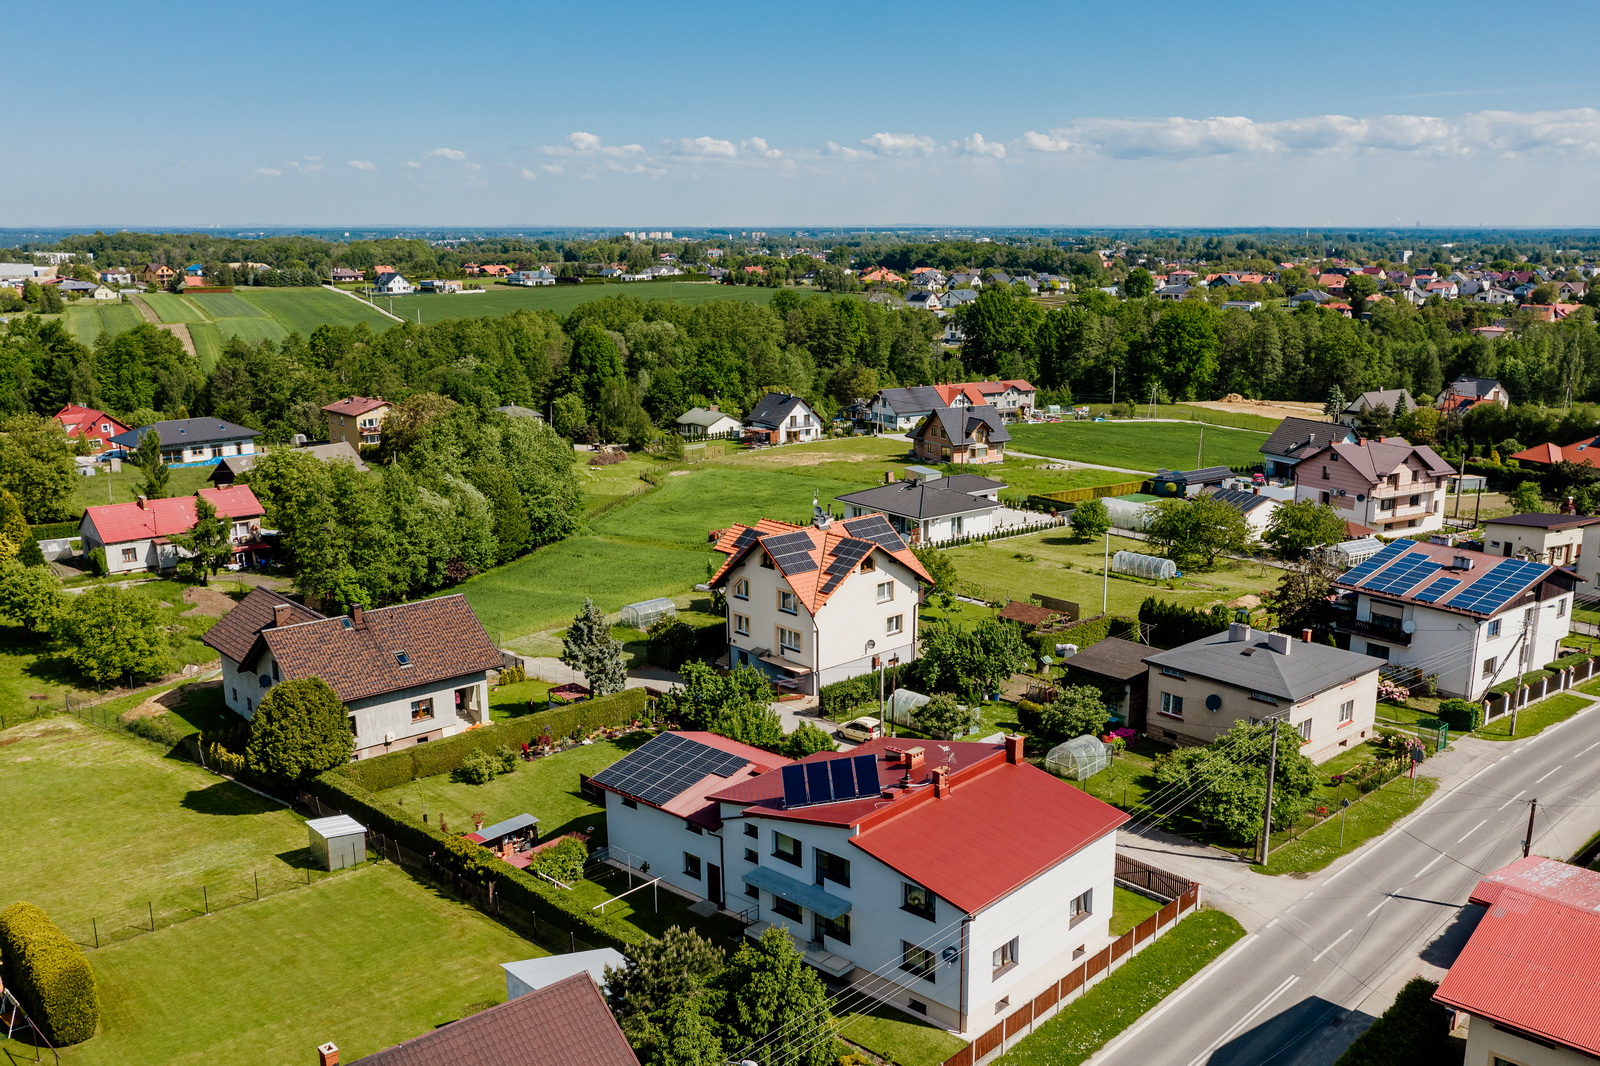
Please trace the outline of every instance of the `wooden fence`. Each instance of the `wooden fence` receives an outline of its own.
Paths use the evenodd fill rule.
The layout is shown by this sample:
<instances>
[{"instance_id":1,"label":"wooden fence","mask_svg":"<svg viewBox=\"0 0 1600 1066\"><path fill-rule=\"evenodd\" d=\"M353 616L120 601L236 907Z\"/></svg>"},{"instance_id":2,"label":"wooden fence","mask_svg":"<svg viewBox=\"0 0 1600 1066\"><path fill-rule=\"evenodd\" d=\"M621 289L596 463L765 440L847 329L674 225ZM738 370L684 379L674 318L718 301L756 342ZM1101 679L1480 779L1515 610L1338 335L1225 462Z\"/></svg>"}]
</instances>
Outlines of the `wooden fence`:
<instances>
[{"instance_id":1,"label":"wooden fence","mask_svg":"<svg viewBox=\"0 0 1600 1066\"><path fill-rule=\"evenodd\" d=\"M1529 685L1520 686L1508 693L1484 696L1484 722L1492 721L1515 710L1554 694L1574 687L1600 673L1600 658L1591 658L1574 665L1549 672L1551 676Z\"/></svg>"},{"instance_id":2,"label":"wooden fence","mask_svg":"<svg viewBox=\"0 0 1600 1066\"><path fill-rule=\"evenodd\" d=\"M1141 949L1201 904L1201 885L1118 856L1116 878L1138 888L1141 883L1155 885L1148 891L1160 895L1164 889L1182 886L1182 891L1158 912L1053 983L1031 1001L1019 1007L956 1054L943 1061L942 1066L983 1066L1013 1048L1017 1043Z\"/></svg>"}]
</instances>

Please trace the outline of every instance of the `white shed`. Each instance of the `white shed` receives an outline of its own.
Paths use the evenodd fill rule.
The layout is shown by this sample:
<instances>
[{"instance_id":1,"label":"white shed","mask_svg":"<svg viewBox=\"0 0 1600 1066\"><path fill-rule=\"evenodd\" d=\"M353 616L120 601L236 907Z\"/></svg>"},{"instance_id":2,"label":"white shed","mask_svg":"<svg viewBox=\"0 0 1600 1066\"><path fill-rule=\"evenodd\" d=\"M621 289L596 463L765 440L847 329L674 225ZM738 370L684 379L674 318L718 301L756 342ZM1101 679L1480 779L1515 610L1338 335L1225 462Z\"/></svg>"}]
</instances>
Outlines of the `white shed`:
<instances>
[{"instance_id":1,"label":"white shed","mask_svg":"<svg viewBox=\"0 0 1600 1066\"><path fill-rule=\"evenodd\" d=\"M351 867L366 860L365 827L348 816L337 816L308 820L309 845L317 861L330 871Z\"/></svg>"}]
</instances>

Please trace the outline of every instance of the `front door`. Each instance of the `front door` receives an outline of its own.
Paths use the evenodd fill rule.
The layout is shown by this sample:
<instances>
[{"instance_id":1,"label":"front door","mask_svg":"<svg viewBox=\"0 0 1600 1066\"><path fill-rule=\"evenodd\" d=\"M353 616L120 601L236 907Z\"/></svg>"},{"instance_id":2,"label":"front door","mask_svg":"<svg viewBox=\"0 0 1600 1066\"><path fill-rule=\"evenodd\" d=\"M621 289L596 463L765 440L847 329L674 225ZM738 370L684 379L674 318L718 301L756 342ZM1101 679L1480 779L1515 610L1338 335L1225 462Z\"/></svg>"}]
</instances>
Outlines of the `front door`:
<instances>
[{"instance_id":1,"label":"front door","mask_svg":"<svg viewBox=\"0 0 1600 1066\"><path fill-rule=\"evenodd\" d=\"M1511 542L1508 541L1503 544L1503 557L1511 557L1513 550L1513 546Z\"/></svg>"},{"instance_id":2,"label":"front door","mask_svg":"<svg viewBox=\"0 0 1600 1066\"><path fill-rule=\"evenodd\" d=\"M708 898L720 907L723 905L722 871L718 865L712 864L707 864L707 874Z\"/></svg>"}]
</instances>

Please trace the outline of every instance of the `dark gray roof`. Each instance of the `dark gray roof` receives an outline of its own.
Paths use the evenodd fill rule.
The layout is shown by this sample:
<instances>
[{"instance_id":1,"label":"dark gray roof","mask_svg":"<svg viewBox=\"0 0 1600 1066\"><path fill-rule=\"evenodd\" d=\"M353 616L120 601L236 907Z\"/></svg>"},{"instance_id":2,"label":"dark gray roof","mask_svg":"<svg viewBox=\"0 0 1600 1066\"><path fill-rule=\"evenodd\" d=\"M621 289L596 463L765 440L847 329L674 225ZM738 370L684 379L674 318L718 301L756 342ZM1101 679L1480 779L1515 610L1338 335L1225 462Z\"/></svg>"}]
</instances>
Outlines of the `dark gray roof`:
<instances>
[{"instance_id":1,"label":"dark gray roof","mask_svg":"<svg viewBox=\"0 0 1600 1066\"><path fill-rule=\"evenodd\" d=\"M1170 650L1146 656L1146 663L1222 682L1235 688L1267 694L1285 700L1298 701L1379 669L1383 663L1375 658L1321 644L1290 639L1288 654L1270 650L1265 634L1252 630L1248 639L1232 641L1228 630Z\"/></svg>"},{"instance_id":2,"label":"dark gray roof","mask_svg":"<svg viewBox=\"0 0 1600 1066\"><path fill-rule=\"evenodd\" d=\"M917 386L913 387L882 389L878 398L898 414L907 415L930 411L943 405L943 401L937 390L930 386Z\"/></svg>"},{"instance_id":3,"label":"dark gray roof","mask_svg":"<svg viewBox=\"0 0 1600 1066\"><path fill-rule=\"evenodd\" d=\"M721 411L698 407L694 407L675 419L675 424L708 427L724 419L738 420L737 416Z\"/></svg>"},{"instance_id":4,"label":"dark gray roof","mask_svg":"<svg viewBox=\"0 0 1600 1066\"><path fill-rule=\"evenodd\" d=\"M937 419L947 438L956 442L970 442L972 434L980 425L989 427L988 441L992 443L1006 443L1011 439L997 410L989 405L976 405L968 407L946 407L941 405L932 409L926 423L913 432L912 437L919 438L925 434L929 425Z\"/></svg>"},{"instance_id":5,"label":"dark gray roof","mask_svg":"<svg viewBox=\"0 0 1600 1066\"><path fill-rule=\"evenodd\" d=\"M1068 669L1113 679L1127 681L1144 675L1146 671L1145 657L1153 651L1150 646L1115 637L1107 637L1062 661ZM1070 632L1065 637L1070 640Z\"/></svg>"},{"instance_id":6,"label":"dark gray roof","mask_svg":"<svg viewBox=\"0 0 1600 1066\"><path fill-rule=\"evenodd\" d=\"M1458 378L1447 386L1447 392L1452 392L1458 395L1467 395L1481 397L1486 396L1502 384L1495 379L1468 377L1464 376Z\"/></svg>"},{"instance_id":7,"label":"dark gray roof","mask_svg":"<svg viewBox=\"0 0 1600 1066\"><path fill-rule=\"evenodd\" d=\"M1210 497L1231 507L1245 514L1271 502L1271 498L1250 491L1239 489L1218 488L1210 492Z\"/></svg>"},{"instance_id":8,"label":"dark gray roof","mask_svg":"<svg viewBox=\"0 0 1600 1066\"><path fill-rule=\"evenodd\" d=\"M1176 471L1163 468L1158 470L1156 479L1180 482L1186 485L1207 484L1219 484L1234 474L1225 466L1211 467L1185 471Z\"/></svg>"},{"instance_id":9,"label":"dark gray roof","mask_svg":"<svg viewBox=\"0 0 1600 1066\"><path fill-rule=\"evenodd\" d=\"M947 476L936 482L940 487L968 494L990 491L1007 488L1006 483L972 474L962 473Z\"/></svg>"},{"instance_id":10,"label":"dark gray roof","mask_svg":"<svg viewBox=\"0 0 1600 1066\"><path fill-rule=\"evenodd\" d=\"M1585 526L1600 522L1600 516L1586 516L1571 514L1528 513L1486 520L1486 525L1503 525L1547 529L1560 529Z\"/></svg>"},{"instance_id":11,"label":"dark gray roof","mask_svg":"<svg viewBox=\"0 0 1600 1066\"><path fill-rule=\"evenodd\" d=\"M1308 289L1289 298L1289 303L1300 303L1311 301L1319 304L1332 301L1334 297L1320 290Z\"/></svg>"},{"instance_id":12,"label":"dark gray roof","mask_svg":"<svg viewBox=\"0 0 1600 1066\"><path fill-rule=\"evenodd\" d=\"M1258 450L1263 454L1299 459L1303 457L1300 452L1308 447L1314 450L1337 440L1352 440L1355 433L1344 424L1290 416L1284 419Z\"/></svg>"},{"instance_id":13,"label":"dark gray roof","mask_svg":"<svg viewBox=\"0 0 1600 1066\"><path fill-rule=\"evenodd\" d=\"M261 435L259 431L213 418L190 418L155 422L109 438L110 444L135 449L145 434L153 430L159 433L162 444L169 447L179 443L188 444L202 444L255 438Z\"/></svg>"},{"instance_id":14,"label":"dark gray roof","mask_svg":"<svg viewBox=\"0 0 1600 1066\"><path fill-rule=\"evenodd\" d=\"M993 510L1000 506L997 502L970 495L966 492L942 487L947 478L929 484L902 481L837 496L837 500L870 510L880 510L897 516L920 519Z\"/></svg>"},{"instance_id":15,"label":"dark gray roof","mask_svg":"<svg viewBox=\"0 0 1600 1066\"><path fill-rule=\"evenodd\" d=\"M777 392L765 394L744 419L744 424L755 424L774 428L779 427L794 409L805 404L804 400L798 396Z\"/></svg>"}]
</instances>

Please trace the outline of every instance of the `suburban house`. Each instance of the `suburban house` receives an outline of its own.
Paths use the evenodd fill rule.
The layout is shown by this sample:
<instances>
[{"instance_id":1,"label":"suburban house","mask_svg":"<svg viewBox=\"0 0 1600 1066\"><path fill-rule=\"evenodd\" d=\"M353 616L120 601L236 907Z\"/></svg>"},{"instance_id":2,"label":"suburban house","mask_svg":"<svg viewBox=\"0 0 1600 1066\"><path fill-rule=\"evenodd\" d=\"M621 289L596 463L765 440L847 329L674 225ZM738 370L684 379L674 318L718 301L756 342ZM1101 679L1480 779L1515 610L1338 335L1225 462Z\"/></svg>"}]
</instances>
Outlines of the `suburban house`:
<instances>
[{"instance_id":1,"label":"suburban house","mask_svg":"<svg viewBox=\"0 0 1600 1066\"><path fill-rule=\"evenodd\" d=\"M257 587L202 638L222 655L224 702L247 720L276 683L313 676L323 679L345 704L355 742L354 758L361 759L451 735L488 723L487 671L500 669L502 657L462 595L450 595L366 611L355 605L348 616L325 616L272 590Z\"/></svg>"},{"instance_id":2,"label":"suburban house","mask_svg":"<svg viewBox=\"0 0 1600 1066\"><path fill-rule=\"evenodd\" d=\"M135 502L89 506L79 524L83 555L98 550L104 551L106 571L112 574L145 571L157 572L175 567L181 556L179 548L169 538L193 530L198 512L194 496L149 500L141 495ZM252 562L266 546L261 540L261 525L264 509L248 486L202 489L198 495L206 499L230 525L235 561Z\"/></svg>"},{"instance_id":3,"label":"suburban house","mask_svg":"<svg viewBox=\"0 0 1600 1066\"><path fill-rule=\"evenodd\" d=\"M779 392L771 392L764 395L742 421L746 440L755 443L778 444L800 443L820 440L823 435L823 421L805 400L797 396Z\"/></svg>"},{"instance_id":4,"label":"suburban house","mask_svg":"<svg viewBox=\"0 0 1600 1066\"><path fill-rule=\"evenodd\" d=\"M1219 488L1226 481L1235 476L1229 468L1221 466L1184 471L1159 469L1150 486L1155 495L1173 497L1194 497L1209 489Z\"/></svg>"},{"instance_id":5,"label":"suburban house","mask_svg":"<svg viewBox=\"0 0 1600 1066\"><path fill-rule=\"evenodd\" d=\"M993 532L995 514L1001 508L997 493L1006 486L1003 482L968 474L945 476L936 471L929 471L898 481L892 472L885 473L885 484L837 496L837 500L845 505L844 518L851 519L881 512L899 534L911 544L928 544Z\"/></svg>"},{"instance_id":6,"label":"suburban house","mask_svg":"<svg viewBox=\"0 0 1600 1066\"><path fill-rule=\"evenodd\" d=\"M1349 403L1340 414L1340 421L1352 428L1356 428L1362 414L1383 407L1392 416L1399 414L1402 410L1407 411L1415 410L1417 405L1407 389L1392 389L1390 390L1375 390L1362 393Z\"/></svg>"},{"instance_id":7,"label":"suburban house","mask_svg":"<svg viewBox=\"0 0 1600 1066\"><path fill-rule=\"evenodd\" d=\"M352 445L342 441L337 443L302 446L296 450L324 462L346 461L352 464L358 472L367 473L368 468ZM256 456L248 455L226 458L220 461L209 479L214 485L225 486L233 484L239 477L253 468Z\"/></svg>"},{"instance_id":8,"label":"suburban house","mask_svg":"<svg viewBox=\"0 0 1600 1066\"><path fill-rule=\"evenodd\" d=\"M922 587L932 580L884 515L874 514L835 522L819 508L812 526L803 527L764 518L754 526L736 525L716 533L714 548L728 557L708 584L725 590L728 616L728 666L751 665L784 687L814 695L820 686L869 672L887 662L908 663L917 656L917 615Z\"/></svg>"},{"instance_id":9,"label":"suburban house","mask_svg":"<svg viewBox=\"0 0 1600 1066\"><path fill-rule=\"evenodd\" d=\"M161 458L168 466L193 466L214 464L225 457L256 453L255 438L261 435L259 431L216 419L191 418L159 421L114 435L107 441L115 450L132 453L147 433L159 433Z\"/></svg>"},{"instance_id":10,"label":"suburban house","mask_svg":"<svg viewBox=\"0 0 1600 1066\"><path fill-rule=\"evenodd\" d=\"M371 398L352 396L325 406L321 409L328 415L328 436L331 443L347 443L357 448L377 446L380 442L382 422L392 410L392 403L379 397Z\"/></svg>"},{"instance_id":11,"label":"suburban house","mask_svg":"<svg viewBox=\"0 0 1600 1066\"><path fill-rule=\"evenodd\" d=\"M1356 435L1354 430L1342 423L1316 420L1290 416L1284 419L1273 431L1259 449L1264 458L1264 472L1269 477L1286 478L1292 476L1293 468L1303 459L1331 443L1354 440Z\"/></svg>"},{"instance_id":12,"label":"suburban house","mask_svg":"<svg viewBox=\"0 0 1600 1066\"><path fill-rule=\"evenodd\" d=\"M1552 466L1564 462L1580 465L1600 466L1600 435L1570 445L1560 446L1548 443L1535 446L1513 454L1509 457L1518 461Z\"/></svg>"},{"instance_id":13,"label":"suburban house","mask_svg":"<svg viewBox=\"0 0 1600 1066\"><path fill-rule=\"evenodd\" d=\"M1272 517L1279 504L1279 500L1261 493L1258 487L1253 489L1228 488L1217 486L1206 491L1204 495L1237 511L1244 517L1246 524L1254 538L1259 539L1265 534Z\"/></svg>"},{"instance_id":14,"label":"suburban house","mask_svg":"<svg viewBox=\"0 0 1600 1066\"><path fill-rule=\"evenodd\" d=\"M1022 417L1035 406L1036 388L1024 380L975 382L882 389L871 402L869 419L880 432L897 432L911 429L938 408L952 406L990 406L1003 416L1010 418Z\"/></svg>"},{"instance_id":15,"label":"suburban house","mask_svg":"<svg viewBox=\"0 0 1600 1066\"><path fill-rule=\"evenodd\" d=\"M1531 856L1518 860L1480 880L1469 897L1469 906L1483 909L1473 931L1432 998L1466 1017L1465 1062L1490 1066L1592 1066L1600 1057L1600 1026L1595 1023L1595 974L1600 952L1600 873L1551 859Z\"/></svg>"},{"instance_id":16,"label":"suburban house","mask_svg":"<svg viewBox=\"0 0 1600 1066\"><path fill-rule=\"evenodd\" d=\"M102 283L109 285L131 286L134 282L134 276L130 271L119 269L115 269L100 272L99 277Z\"/></svg>"},{"instance_id":17,"label":"suburban house","mask_svg":"<svg viewBox=\"0 0 1600 1066\"><path fill-rule=\"evenodd\" d=\"M1149 684L1149 671L1144 659L1152 651L1151 646L1117 637L1106 637L1062 660L1066 675L1073 683L1090 683L1100 687L1115 718L1113 725L1126 726L1142 733L1146 730Z\"/></svg>"},{"instance_id":18,"label":"suburban house","mask_svg":"<svg viewBox=\"0 0 1600 1066\"><path fill-rule=\"evenodd\" d=\"M111 446L109 442L113 436L128 432L129 427L100 410L69 403L53 416L65 428L67 437L85 441L89 446L91 453L97 455L108 450Z\"/></svg>"},{"instance_id":19,"label":"suburban house","mask_svg":"<svg viewBox=\"0 0 1600 1066\"><path fill-rule=\"evenodd\" d=\"M1376 440L1361 438L1348 442L1337 442L1305 455L1294 469L1295 501L1313 500L1331 505L1343 519L1388 535L1442 528L1444 495L1454 469L1430 447L1412 445L1401 437Z\"/></svg>"},{"instance_id":20,"label":"suburban house","mask_svg":"<svg viewBox=\"0 0 1600 1066\"><path fill-rule=\"evenodd\" d=\"M393 272L378 273L374 286L376 293L391 295L402 295L414 292L414 287L400 274Z\"/></svg>"},{"instance_id":21,"label":"suburban house","mask_svg":"<svg viewBox=\"0 0 1600 1066\"><path fill-rule=\"evenodd\" d=\"M1319 763L1367 740L1374 732L1378 682L1383 660L1309 641L1281 633L1260 633L1245 623L1234 623L1227 630L1178 647L1145 656L1149 705L1146 732L1153 739L1184 746L1211 743L1240 721L1260 722L1277 719L1298 735L1302 754ZM1280 729L1281 739L1291 735Z\"/></svg>"},{"instance_id":22,"label":"suburban house","mask_svg":"<svg viewBox=\"0 0 1600 1066\"><path fill-rule=\"evenodd\" d=\"M740 420L721 411L715 404L708 408L695 407L674 419L677 433L687 438L702 438L712 436L726 436L736 434L742 429Z\"/></svg>"},{"instance_id":23,"label":"suburban house","mask_svg":"<svg viewBox=\"0 0 1600 1066\"><path fill-rule=\"evenodd\" d=\"M1473 407L1481 403L1495 403L1504 408L1510 405L1509 393L1498 380L1484 378L1460 377L1446 387L1436 402L1437 409L1446 414L1464 414Z\"/></svg>"},{"instance_id":24,"label":"suburban house","mask_svg":"<svg viewBox=\"0 0 1600 1066\"><path fill-rule=\"evenodd\" d=\"M582 972L425 1032L410 1040L360 1058L368 1066L574 1066L638 1066L638 1059L589 973ZM327 1044L318 1049L321 1063L338 1064L337 1045Z\"/></svg>"},{"instance_id":25,"label":"suburban house","mask_svg":"<svg viewBox=\"0 0 1600 1066\"><path fill-rule=\"evenodd\" d=\"M163 264L148 263L140 270L140 279L147 284L161 286L170 283L176 275L175 271Z\"/></svg>"},{"instance_id":26,"label":"suburban house","mask_svg":"<svg viewBox=\"0 0 1600 1066\"><path fill-rule=\"evenodd\" d=\"M427 293L446 294L462 293L465 283L458 279L425 279L420 284L420 290Z\"/></svg>"},{"instance_id":27,"label":"suburban house","mask_svg":"<svg viewBox=\"0 0 1600 1066\"><path fill-rule=\"evenodd\" d=\"M344 267L336 267L331 269L331 280L333 284L362 282L365 276L362 271Z\"/></svg>"},{"instance_id":28,"label":"suburban house","mask_svg":"<svg viewBox=\"0 0 1600 1066\"><path fill-rule=\"evenodd\" d=\"M910 433L913 454L924 460L964 464L998 463L1004 460L1004 446L1011 439L998 412L991 406L951 406L936 408Z\"/></svg>"},{"instance_id":29,"label":"suburban house","mask_svg":"<svg viewBox=\"0 0 1600 1066\"><path fill-rule=\"evenodd\" d=\"M504 276L504 280L507 284L526 287L532 287L553 286L556 282L556 275L544 268L536 270L510 272Z\"/></svg>"},{"instance_id":30,"label":"suburban house","mask_svg":"<svg viewBox=\"0 0 1600 1066\"><path fill-rule=\"evenodd\" d=\"M1555 566L1577 567L1588 527L1600 524L1600 517L1568 514L1526 513L1487 520L1483 537L1484 549L1488 554L1548 563Z\"/></svg>"},{"instance_id":31,"label":"suburban house","mask_svg":"<svg viewBox=\"0 0 1600 1066\"><path fill-rule=\"evenodd\" d=\"M643 863L671 885L753 919L745 934L755 937L774 925L789 931L812 966L865 994L965 1036L982 1031L1108 943L1117 829L1128 816L1026 761L1020 735L1000 743L873 740L848 753L821 752L794 763L705 734L662 733L592 778L605 792L612 861ZM995 827L1025 817L1026 829L995 847Z\"/></svg>"},{"instance_id":32,"label":"suburban house","mask_svg":"<svg viewBox=\"0 0 1600 1066\"><path fill-rule=\"evenodd\" d=\"M930 291L919 291L910 292L905 298L905 302L910 308L937 312L943 309L938 295Z\"/></svg>"},{"instance_id":33,"label":"suburban house","mask_svg":"<svg viewBox=\"0 0 1600 1066\"><path fill-rule=\"evenodd\" d=\"M1345 613L1333 626L1341 644L1392 664L1408 676L1436 675L1440 694L1477 701L1491 687L1537 669L1557 657L1559 642L1569 634L1573 592L1580 578L1571 571L1546 564L1499 557L1482 552L1399 539L1334 580Z\"/></svg>"}]
</instances>

